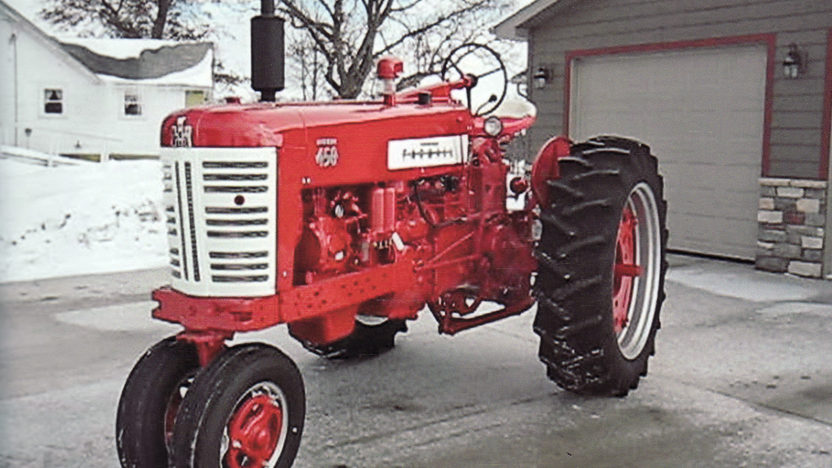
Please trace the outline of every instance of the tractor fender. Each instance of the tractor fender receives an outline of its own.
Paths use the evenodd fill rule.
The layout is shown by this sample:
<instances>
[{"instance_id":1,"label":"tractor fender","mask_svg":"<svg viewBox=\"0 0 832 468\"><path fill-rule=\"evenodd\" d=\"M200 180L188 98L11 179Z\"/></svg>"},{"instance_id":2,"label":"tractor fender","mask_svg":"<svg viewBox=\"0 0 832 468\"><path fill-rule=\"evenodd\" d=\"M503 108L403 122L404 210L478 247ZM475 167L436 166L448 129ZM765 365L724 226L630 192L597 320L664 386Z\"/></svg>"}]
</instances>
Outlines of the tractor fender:
<instances>
[{"instance_id":1,"label":"tractor fender","mask_svg":"<svg viewBox=\"0 0 832 468\"><path fill-rule=\"evenodd\" d=\"M546 181L559 178L559 173L558 160L563 157L570 155L572 142L566 137L558 136L550 139L543 145L534 160L531 173L531 186L533 194L539 204L544 204L548 202L549 188Z\"/></svg>"}]
</instances>

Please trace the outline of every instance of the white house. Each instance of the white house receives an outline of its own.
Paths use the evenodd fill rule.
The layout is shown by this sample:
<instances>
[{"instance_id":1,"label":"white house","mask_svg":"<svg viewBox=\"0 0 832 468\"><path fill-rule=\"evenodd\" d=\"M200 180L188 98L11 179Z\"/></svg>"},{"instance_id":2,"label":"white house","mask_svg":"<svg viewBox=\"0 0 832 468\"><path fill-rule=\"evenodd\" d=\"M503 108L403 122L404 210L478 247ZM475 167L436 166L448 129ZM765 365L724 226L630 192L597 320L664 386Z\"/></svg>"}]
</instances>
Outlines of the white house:
<instances>
[{"instance_id":1,"label":"white house","mask_svg":"<svg viewBox=\"0 0 832 468\"><path fill-rule=\"evenodd\" d=\"M55 154L118 158L158 156L160 123L173 110L202 103L210 98L212 86L213 46L209 43L179 43L168 41L137 39L56 39L47 35L15 10L0 0L0 144L18 146Z\"/></svg>"}]
</instances>

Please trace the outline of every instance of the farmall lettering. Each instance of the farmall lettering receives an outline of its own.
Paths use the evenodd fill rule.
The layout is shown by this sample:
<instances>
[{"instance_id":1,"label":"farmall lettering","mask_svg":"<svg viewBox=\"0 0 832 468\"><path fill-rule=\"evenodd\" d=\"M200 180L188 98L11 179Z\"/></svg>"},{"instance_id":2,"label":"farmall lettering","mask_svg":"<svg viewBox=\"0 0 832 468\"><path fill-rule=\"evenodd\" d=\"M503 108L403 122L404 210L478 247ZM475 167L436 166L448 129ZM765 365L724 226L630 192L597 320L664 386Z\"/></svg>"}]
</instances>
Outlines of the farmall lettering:
<instances>
[{"instance_id":1,"label":"farmall lettering","mask_svg":"<svg viewBox=\"0 0 832 468\"><path fill-rule=\"evenodd\" d=\"M333 167L337 165L339 158L339 154L337 148L337 138L322 138L317 140L316 163L320 166L325 168L329 167Z\"/></svg>"},{"instance_id":2,"label":"farmall lettering","mask_svg":"<svg viewBox=\"0 0 832 468\"><path fill-rule=\"evenodd\" d=\"M467 153L468 135L455 135L453 136L445 136L414 139L392 140L388 142L388 169L395 170L423 167L433 167L463 163L463 155Z\"/></svg>"},{"instance_id":3,"label":"farmall lettering","mask_svg":"<svg viewBox=\"0 0 832 468\"><path fill-rule=\"evenodd\" d=\"M539 356L552 380L567 390L581 394L622 396L637 386L653 351L663 293L666 207L656 161L645 144L616 137L598 137L578 143L557 136L539 149L530 173L509 177L508 144L534 123L533 110L513 116L498 113L507 87L507 74L497 54L487 47L465 44L447 58L441 83L397 93L394 81L403 68L400 60L385 58L378 63L378 77L386 82L381 100L365 102L233 104L184 110L165 119L162 137L171 285L154 290L155 318L182 325L181 332L153 346L137 363L122 391L117 420L117 445L122 466L145 468L167 466L285 467L292 464L300 443L306 406L302 376L287 355L267 344L225 344L237 334L287 323L289 332L304 348L327 359L376 355L393 347L396 335L427 306L443 333L451 335L537 308L534 330L540 337ZM502 96L481 104L461 101L480 80L463 72L458 57L495 58L489 77L502 77ZM339 145L349 148L350 159L339 160ZM274 84L266 79L261 92L274 91Z\"/></svg>"}]
</instances>

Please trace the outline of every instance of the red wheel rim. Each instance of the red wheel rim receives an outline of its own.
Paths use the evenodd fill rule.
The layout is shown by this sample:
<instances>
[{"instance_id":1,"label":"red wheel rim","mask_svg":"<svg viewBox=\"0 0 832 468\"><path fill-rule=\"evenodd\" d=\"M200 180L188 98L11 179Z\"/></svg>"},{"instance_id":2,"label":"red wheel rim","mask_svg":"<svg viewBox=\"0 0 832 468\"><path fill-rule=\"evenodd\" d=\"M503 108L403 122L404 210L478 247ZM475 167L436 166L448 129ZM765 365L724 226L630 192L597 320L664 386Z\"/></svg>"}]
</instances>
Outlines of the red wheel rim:
<instances>
[{"instance_id":1,"label":"red wheel rim","mask_svg":"<svg viewBox=\"0 0 832 468\"><path fill-rule=\"evenodd\" d=\"M224 458L226 465L230 468L242 468L270 466L269 462L273 457L280 441L284 420L283 411L279 403L274 397L264 394L259 394L244 400L233 413L227 426L229 441L228 448Z\"/></svg>"},{"instance_id":2,"label":"red wheel rim","mask_svg":"<svg viewBox=\"0 0 832 468\"><path fill-rule=\"evenodd\" d=\"M613 269L613 325L615 333L619 335L628 324L633 296L634 279L642 274L642 268L636 264L637 254L637 218L630 205L629 199L623 210L618 229L615 254L615 263Z\"/></svg>"},{"instance_id":3,"label":"red wheel rim","mask_svg":"<svg viewBox=\"0 0 832 468\"><path fill-rule=\"evenodd\" d=\"M193 379L193 373L189 373L174 387L174 391L169 398L165 409L164 420L164 434L166 446L170 449L171 443L173 436L175 421L178 411L183 401L184 396L191 384Z\"/></svg>"},{"instance_id":4,"label":"red wheel rim","mask_svg":"<svg viewBox=\"0 0 832 468\"><path fill-rule=\"evenodd\" d=\"M178 410L183 400L179 393L179 389L177 388L175 393L171 396L165 411L164 422L164 433L166 446L170 447L173 435L175 420Z\"/></svg>"}]
</instances>

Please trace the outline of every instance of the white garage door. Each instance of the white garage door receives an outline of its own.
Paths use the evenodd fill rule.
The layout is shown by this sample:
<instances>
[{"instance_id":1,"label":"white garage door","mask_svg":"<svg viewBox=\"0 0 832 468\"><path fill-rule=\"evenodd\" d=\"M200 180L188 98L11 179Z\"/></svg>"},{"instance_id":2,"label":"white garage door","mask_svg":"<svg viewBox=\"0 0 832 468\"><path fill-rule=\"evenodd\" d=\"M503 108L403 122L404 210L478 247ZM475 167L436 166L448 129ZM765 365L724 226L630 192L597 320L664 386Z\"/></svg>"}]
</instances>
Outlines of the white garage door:
<instances>
[{"instance_id":1,"label":"white garage door","mask_svg":"<svg viewBox=\"0 0 832 468\"><path fill-rule=\"evenodd\" d=\"M747 259L754 259L757 234L758 179L761 170L766 64L766 49L755 45L710 49L579 58L573 62L571 90L570 133L573 139L580 140L599 134L613 134L633 137L649 144L658 158L660 171L664 176L669 212L670 247L674 249Z\"/></svg>"}]
</instances>

